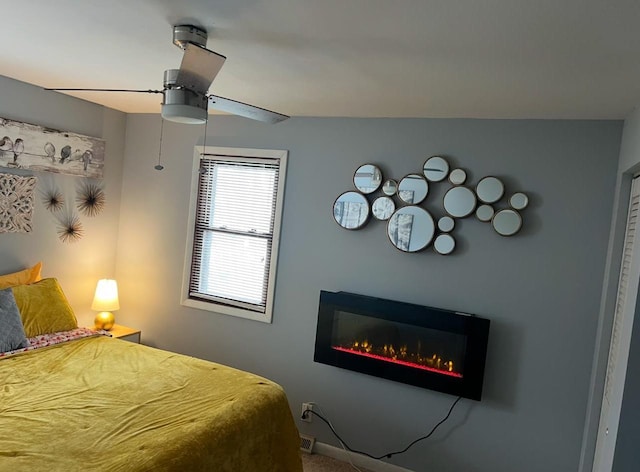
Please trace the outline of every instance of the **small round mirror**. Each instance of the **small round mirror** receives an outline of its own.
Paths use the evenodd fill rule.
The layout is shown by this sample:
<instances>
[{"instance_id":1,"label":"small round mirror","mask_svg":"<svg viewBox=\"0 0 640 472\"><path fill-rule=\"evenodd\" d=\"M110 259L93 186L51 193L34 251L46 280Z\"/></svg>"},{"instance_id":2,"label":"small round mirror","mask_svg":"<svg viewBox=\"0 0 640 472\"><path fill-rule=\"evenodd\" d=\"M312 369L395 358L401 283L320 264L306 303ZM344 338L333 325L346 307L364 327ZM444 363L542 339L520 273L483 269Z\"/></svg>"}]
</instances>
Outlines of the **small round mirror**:
<instances>
[{"instance_id":1,"label":"small round mirror","mask_svg":"<svg viewBox=\"0 0 640 472\"><path fill-rule=\"evenodd\" d=\"M349 191L340 195L335 201L333 209L333 215L336 222L342 227L346 229L360 229L367 223L370 213L369 205L365 196L355 191Z\"/></svg>"},{"instance_id":2,"label":"small round mirror","mask_svg":"<svg viewBox=\"0 0 640 472\"><path fill-rule=\"evenodd\" d=\"M489 205L484 204L477 207L476 212L476 216L480 221L485 222L490 222L494 215L494 208Z\"/></svg>"},{"instance_id":3,"label":"small round mirror","mask_svg":"<svg viewBox=\"0 0 640 472\"><path fill-rule=\"evenodd\" d=\"M453 170L452 170L450 174L449 175L449 181L454 185L463 185L467 178L466 170L465 172L463 169L458 168Z\"/></svg>"},{"instance_id":4,"label":"small round mirror","mask_svg":"<svg viewBox=\"0 0 640 472\"><path fill-rule=\"evenodd\" d=\"M395 205L394 201L390 197L384 196L380 196L374 200L372 206L372 210L373 216L379 220L388 220L392 215L395 210Z\"/></svg>"},{"instance_id":5,"label":"small round mirror","mask_svg":"<svg viewBox=\"0 0 640 472\"><path fill-rule=\"evenodd\" d=\"M445 217L441 217L438 221L438 226L439 230L446 233L451 232L454 228L455 224L454 219L449 216L443 216Z\"/></svg>"},{"instance_id":6,"label":"small round mirror","mask_svg":"<svg viewBox=\"0 0 640 472\"><path fill-rule=\"evenodd\" d=\"M380 186L382 182L382 174L380 170L377 166L370 164L366 164L359 167L355 172L353 181L356 188L363 194L369 194L375 192Z\"/></svg>"},{"instance_id":7,"label":"small round mirror","mask_svg":"<svg viewBox=\"0 0 640 472\"><path fill-rule=\"evenodd\" d=\"M455 248L455 239L449 234L441 234L436 237L434 244L434 248L436 252L443 255L447 255L451 253Z\"/></svg>"},{"instance_id":8,"label":"small round mirror","mask_svg":"<svg viewBox=\"0 0 640 472\"><path fill-rule=\"evenodd\" d=\"M516 210L523 210L528 206L529 200L527 195L521 192L517 192L512 195L509 201L512 208Z\"/></svg>"},{"instance_id":9,"label":"small round mirror","mask_svg":"<svg viewBox=\"0 0 640 472\"><path fill-rule=\"evenodd\" d=\"M498 178L490 176L489 177L485 177L479 181L476 187L476 193L480 201L484 203L494 203L500 200L504 193L504 185Z\"/></svg>"},{"instance_id":10,"label":"small round mirror","mask_svg":"<svg viewBox=\"0 0 640 472\"><path fill-rule=\"evenodd\" d=\"M409 174L401 180L398 186L398 196L403 201L410 204L419 204L425 199L428 193L428 184L423 176L416 174Z\"/></svg>"},{"instance_id":11,"label":"small round mirror","mask_svg":"<svg viewBox=\"0 0 640 472\"><path fill-rule=\"evenodd\" d=\"M510 236L516 234L520 229L522 225L522 219L520 215L517 211L510 209L505 209L497 212L492 219L492 226L497 233L503 236Z\"/></svg>"},{"instance_id":12,"label":"small round mirror","mask_svg":"<svg viewBox=\"0 0 640 472\"><path fill-rule=\"evenodd\" d=\"M474 192L466 187L460 186L451 188L447 191L444 197L444 210L451 216L457 218L462 218L471 214L475 209L477 201Z\"/></svg>"},{"instance_id":13,"label":"small round mirror","mask_svg":"<svg viewBox=\"0 0 640 472\"><path fill-rule=\"evenodd\" d=\"M428 158L423 167L423 171L424 175L428 181L435 182L439 182L443 180L447 177L449 170L449 165L445 159L439 156L435 156Z\"/></svg>"},{"instance_id":14,"label":"small round mirror","mask_svg":"<svg viewBox=\"0 0 640 472\"><path fill-rule=\"evenodd\" d=\"M411 205L403 207L397 210L388 221L387 230L388 237L393 245L400 250L406 252L417 252L427 247L432 241L435 230L435 226L433 218L428 211L420 207Z\"/></svg>"},{"instance_id":15,"label":"small round mirror","mask_svg":"<svg viewBox=\"0 0 640 472\"><path fill-rule=\"evenodd\" d=\"M385 195L390 196L392 196L396 194L398 186L398 184L395 180L391 179L385 181L382 187L382 191Z\"/></svg>"}]
</instances>

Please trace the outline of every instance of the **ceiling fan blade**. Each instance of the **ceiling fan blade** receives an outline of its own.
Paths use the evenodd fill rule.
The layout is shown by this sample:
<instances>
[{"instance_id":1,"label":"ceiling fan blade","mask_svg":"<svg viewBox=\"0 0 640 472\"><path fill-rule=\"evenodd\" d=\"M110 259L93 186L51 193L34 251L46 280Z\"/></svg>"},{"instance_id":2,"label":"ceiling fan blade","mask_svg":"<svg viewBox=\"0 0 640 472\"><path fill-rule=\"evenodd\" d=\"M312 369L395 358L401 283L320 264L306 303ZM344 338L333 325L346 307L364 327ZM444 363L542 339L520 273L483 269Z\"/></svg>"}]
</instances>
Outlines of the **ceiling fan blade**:
<instances>
[{"instance_id":1,"label":"ceiling fan blade","mask_svg":"<svg viewBox=\"0 0 640 472\"><path fill-rule=\"evenodd\" d=\"M226 60L226 57L192 43L187 43L184 50L184 54L176 80L177 84L195 91L205 94Z\"/></svg>"},{"instance_id":2,"label":"ceiling fan blade","mask_svg":"<svg viewBox=\"0 0 640 472\"><path fill-rule=\"evenodd\" d=\"M62 91L99 92L123 92L146 93L156 93L160 94L164 92L161 90L155 90L123 89L110 89L88 88L44 88L44 90L51 91Z\"/></svg>"},{"instance_id":3,"label":"ceiling fan blade","mask_svg":"<svg viewBox=\"0 0 640 472\"><path fill-rule=\"evenodd\" d=\"M218 96L213 95L209 95L209 107L218 110L260 121L273 124L283 121L289 118L289 116L241 102Z\"/></svg>"}]
</instances>

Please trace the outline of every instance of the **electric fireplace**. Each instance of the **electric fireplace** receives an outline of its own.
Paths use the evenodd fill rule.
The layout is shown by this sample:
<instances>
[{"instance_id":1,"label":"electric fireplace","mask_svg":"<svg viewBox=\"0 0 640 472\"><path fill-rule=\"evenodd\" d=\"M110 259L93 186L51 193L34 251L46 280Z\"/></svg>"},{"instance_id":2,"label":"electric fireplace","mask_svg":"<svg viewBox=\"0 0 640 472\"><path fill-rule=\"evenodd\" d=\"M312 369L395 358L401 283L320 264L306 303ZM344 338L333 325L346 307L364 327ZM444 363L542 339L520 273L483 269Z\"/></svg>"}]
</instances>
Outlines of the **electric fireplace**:
<instances>
[{"instance_id":1,"label":"electric fireplace","mask_svg":"<svg viewBox=\"0 0 640 472\"><path fill-rule=\"evenodd\" d=\"M343 292L333 292L321 291L319 305L314 361L321 363L476 400L481 398L490 320L481 317L440 309Z\"/></svg>"}]
</instances>

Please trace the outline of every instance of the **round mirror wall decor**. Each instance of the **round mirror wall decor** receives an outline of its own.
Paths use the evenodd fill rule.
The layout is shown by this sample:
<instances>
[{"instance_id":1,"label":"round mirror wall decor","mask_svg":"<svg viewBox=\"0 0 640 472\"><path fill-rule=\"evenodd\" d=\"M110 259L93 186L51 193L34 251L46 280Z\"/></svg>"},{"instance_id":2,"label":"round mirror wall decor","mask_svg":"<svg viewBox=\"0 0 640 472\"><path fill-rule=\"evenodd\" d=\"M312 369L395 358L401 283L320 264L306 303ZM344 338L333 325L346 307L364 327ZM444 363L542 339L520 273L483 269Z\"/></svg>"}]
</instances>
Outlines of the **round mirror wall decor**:
<instances>
[{"instance_id":1,"label":"round mirror wall decor","mask_svg":"<svg viewBox=\"0 0 640 472\"><path fill-rule=\"evenodd\" d=\"M375 192L380 186L382 182L382 173L378 167L372 164L366 164L359 167L356 171L353 179L355 187L363 194L369 194Z\"/></svg>"},{"instance_id":2,"label":"round mirror wall decor","mask_svg":"<svg viewBox=\"0 0 640 472\"><path fill-rule=\"evenodd\" d=\"M449 180L451 184L456 185L460 185L464 184L467 178L467 174L465 173L467 172L462 169L459 168L452 170L450 174L449 175Z\"/></svg>"},{"instance_id":3,"label":"round mirror wall decor","mask_svg":"<svg viewBox=\"0 0 640 472\"><path fill-rule=\"evenodd\" d=\"M393 180L394 179L390 179L385 181L382 188L382 192L387 196L391 196L395 195L397 191L398 185L397 181Z\"/></svg>"},{"instance_id":4,"label":"round mirror wall decor","mask_svg":"<svg viewBox=\"0 0 640 472\"><path fill-rule=\"evenodd\" d=\"M476 216L480 221L485 222L490 222L494 215L494 211L493 207L489 205L484 204L479 206L476 210Z\"/></svg>"},{"instance_id":5,"label":"round mirror wall decor","mask_svg":"<svg viewBox=\"0 0 640 472\"><path fill-rule=\"evenodd\" d=\"M435 226L434 221L430 213L426 210L417 206L412 205L403 207L397 210L389 220L387 226L387 233L390 241L395 247L404 252L417 252L426 248L432 241L435 231Z\"/></svg>"},{"instance_id":6,"label":"round mirror wall decor","mask_svg":"<svg viewBox=\"0 0 640 472\"><path fill-rule=\"evenodd\" d=\"M503 236L511 236L517 233L520 229L522 225L522 219L520 215L517 211L510 209L505 209L497 212L492 219L492 226L497 233Z\"/></svg>"},{"instance_id":7,"label":"round mirror wall decor","mask_svg":"<svg viewBox=\"0 0 640 472\"><path fill-rule=\"evenodd\" d=\"M504 185L498 178L490 176L489 177L485 177L479 181L476 187L476 193L478 198L481 202L490 204L499 201L504 194Z\"/></svg>"},{"instance_id":8,"label":"round mirror wall decor","mask_svg":"<svg viewBox=\"0 0 640 472\"><path fill-rule=\"evenodd\" d=\"M362 228L368 221L370 213L369 204L365 196L358 192L353 191L349 191L340 195L335 201L333 209L333 215L336 222L343 228L353 230Z\"/></svg>"},{"instance_id":9,"label":"round mirror wall decor","mask_svg":"<svg viewBox=\"0 0 640 472\"><path fill-rule=\"evenodd\" d=\"M373 216L379 220L387 220L391 217L395 210L395 205L394 201L390 197L384 196L380 196L374 200L372 206L372 210Z\"/></svg>"},{"instance_id":10,"label":"round mirror wall decor","mask_svg":"<svg viewBox=\"0 0 640 472\"><path fill-rule=\"evenodd\" d=\"M398 197L404 202L410 204L419 204L425 199L428 193L428 184L423 176L416 174L409 174L400 181L398 185Z\"/></svg>"},{"instance_id":11,"label":"round mirror wall decor","mask_svg":"<svg viewBox=\"0 0 640 472\"><path fill-rule=\"evenodd\" d=\"M443 232L446 233L450 232L454 229L455 223L454 219L449 216L443 216L445 217L441 217L438 221L438 229Z\"/></svg>"},{"instance_id":12,"label":"round mirror wall decor","mask_svg":"<svg viewBox=\"0 0 640 472\"><path fill-rule=\"evenodd\" d=\"M528 205L529 201L528 197L525 193L517 192L519 193L514 193L511 197L509 201L511 207L516 210L521 210L525 209Z\"/></svg>"},{"instance_id":13,"label":"round mirror wall decor","mask_svg":"<svg viewBox=\"0 0 640 472\"><path fill-rule=\"evenodd\" d=\"M427 180L431 182L439 182L445 179L448 175L449 169L449 165L445 159L439 156L433 156L426 160L423 167L423 173Z\"/></svg>"},{"instance_id":14,"label":"round mirror wall decor","mask_svg":"<svg viewBox=\"0 0 640 472\"><path fill-rule=\"evenodd\" d=\"M463 218L469 216L475 210L477 201L474 192L469 189L469 188L461 186L451 188L447 191L444 197L444 210L451 216L457 218Z\"/></svg>"},{"instance_id":15,"label":"round mirror wall decor","mask_svg":"<svg viewBox=\"0 0 640 472\"><path fill-rule=\"evenodd\" d=\"M455 248L455 239L449 234L441 234L436 237L434 244L434 248L436 252L442 255L447 255L452 253Z\"/></svg>"},{"instance_id":16,"label":"round mirror wall decor","mask_svg":"<svg viewBox=\"0 0 640 472\"><path fill-rule=\"evenodd\" d=\"M523 192L511 193L505 209L498 203L505 198L506 191L504 181L494 176L485 176L476 183L467 182L469 177L463 168L451 169L448 160L437 154L426 159L422 166L422 172L410 173L398 181L392 178L383 179L382 171L378 166L369 163L359 166L354 173L353 182L356 190L346 191L336 198L333 208L333 218L343 229L354 230L362 228L372 219L386 222L387 236L392 245L401 251L410 253L418 252L432 245L434 253L446 255L452 253L457 245L454 233L465 225L457 225L456 219L475 215L478 221L490 223L491 228L501 236L512 236L518 233L523 225L523 218L520 212L529 206L529 196ZM435 221L430 211L422 207L431 206L434 202L422 203L431 195L443 195L431 189L432 185L444 185L441 216Z\"/></svg>"}]
</instances>

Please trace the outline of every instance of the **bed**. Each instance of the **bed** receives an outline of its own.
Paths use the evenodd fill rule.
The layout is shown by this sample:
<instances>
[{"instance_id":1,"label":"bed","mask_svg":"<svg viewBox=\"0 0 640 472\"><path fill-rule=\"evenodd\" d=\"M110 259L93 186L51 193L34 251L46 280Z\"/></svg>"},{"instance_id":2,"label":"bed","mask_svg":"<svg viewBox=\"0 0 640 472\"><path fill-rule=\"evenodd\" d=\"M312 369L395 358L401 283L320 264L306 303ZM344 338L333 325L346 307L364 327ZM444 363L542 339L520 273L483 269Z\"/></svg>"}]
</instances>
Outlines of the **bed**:
<instances>
[{"instance_id":1,"label":"bed","mask_svg":"<svg viewBox=\"0 0 640 472\"><path fill-rule=\"evenodd\" d=\"M89 329L65 326L72 329L54 331L27 337L28 343L11 350L0 350L0 470L25 471L41 470L178 471L212 471L301 472L300 441L284 391L279 385L256 375L222 365L105 336ZM0 291L0 328L8 333L6 312L8 291L14 295L26 337L29 333L29 321L24 319L25 303L21 289L42 285L41 281Z\"/></svg>"}]
</instances>

